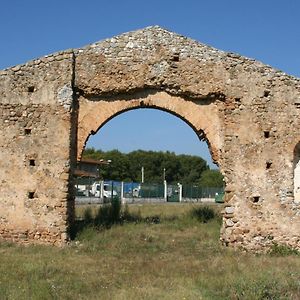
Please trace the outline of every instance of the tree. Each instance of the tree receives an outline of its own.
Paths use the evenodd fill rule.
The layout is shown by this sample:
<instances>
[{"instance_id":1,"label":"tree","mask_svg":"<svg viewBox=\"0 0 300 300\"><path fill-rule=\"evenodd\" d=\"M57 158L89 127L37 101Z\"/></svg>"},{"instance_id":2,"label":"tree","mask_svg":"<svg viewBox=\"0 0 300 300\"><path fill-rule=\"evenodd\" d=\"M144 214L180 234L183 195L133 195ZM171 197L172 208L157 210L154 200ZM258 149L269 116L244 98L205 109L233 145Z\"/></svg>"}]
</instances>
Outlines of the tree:
<instances>
[{"instance_id":1,"label":"tree","mask_svg":"<svg viewBox=\"0 0 300 300\"><path fill-rule=\"evenodd\" d=\"M106 165L102 165L100 168L100 177L104 179L109 179L119 181L128 181L132 180L129 173L128 174L129 165L129 161L127 155L117 150L110 150L112 151L103 152L102 156L101 158L105 160L111 160L110 164Z\"/></svg>"},{"instance_id":2,"label":"tree","mask_svg":"<svg viewBox=\"0 0 300 300\"><path fill-rule=\"evenodd\" d=\"M198 182L200 177L201 177L202 172L209 169L209 168L206 161L200 157L196 156L186 155L179 155L178 157L181 165L180 172L179 182L184 183L193 183Z\"/></svg>"},{"instance_id":3,"label":"tree","mask_svg":"<svg viewBox=\"0 0 300 300\"><path fill-rule=\"evenodd\" d=\"M199 182L202 187L223 187L224 185L223 176L220 172L219 170L205 170L201 175L200 181Z\"/></svg>"},{"instance_id":4,"label":"tree","mask_svg":"<svg viewBox=\"0 0 300 300\"><path fill-rule=\"evenodd\" d=\"M110 165L101 165L100 170L100 177L104 179L108 179L120 181L128 181L141 182L141 168L144 167L144 176L145 182L152 183L162 183L165 175L165 179L170 183L196 183L200 181L201 175L203 172L209 170L209 168L205 160L198 156L186 155L176 155L174 152L150 151L139 150L133 151L127 154L116 150L112 150L106 152L92 148L88 148L83 152L83 157L97 159L111 160Z\"/></svg>"}]
</instances>

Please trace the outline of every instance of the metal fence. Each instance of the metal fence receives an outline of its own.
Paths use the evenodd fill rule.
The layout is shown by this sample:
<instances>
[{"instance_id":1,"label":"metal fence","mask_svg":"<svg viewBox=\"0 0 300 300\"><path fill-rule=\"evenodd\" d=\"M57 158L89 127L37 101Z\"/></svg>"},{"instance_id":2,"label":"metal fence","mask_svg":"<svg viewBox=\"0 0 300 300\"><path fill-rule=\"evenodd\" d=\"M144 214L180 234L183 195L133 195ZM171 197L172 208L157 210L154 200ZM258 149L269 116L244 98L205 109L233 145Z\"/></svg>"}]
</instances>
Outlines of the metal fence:
<instances>
[{"instance_id":1,"label":"metal fence","mask_svg":"<svg viewBox=\"0 0 300 300\"><path fill-rule=\"evenodd\" d=\"M201 201L204 199L210 199L213 201L217 196L219 202L222 202L222 196L224 192L222 188L211 188L207 187L205 188L194 185L168 184L165 182L164 184L150 183L127 182L109 181L98 181L92 178L76 178L75 186L76 188L76 203L105 203L116 197L125 203L136 202L158 202L156 201L165 202L176 202Z\"/></svg>"},{"instance_id":2,"label":"metal fence","mask_svg":"<svg viewBox=\"0 0 300 300\"><path fill-rule=\"evenodd\" d=\"M162 184L148 184L144 183L140 185L140 189L139 196L141 198L164 198L164 185Z\"/></svg>"},{"instance_id":3,"label":"metal fence","mask_svg":"<svg viewBox=\"0 0 300 300\"><path fill-rule=\"evenodd\" d=\"M202 187L195 185L183 185L182 190L182 196L183 198L192 199L214 198L217 195L224 193L224 188L206 187Z\"/></svg>"}]
</instances>

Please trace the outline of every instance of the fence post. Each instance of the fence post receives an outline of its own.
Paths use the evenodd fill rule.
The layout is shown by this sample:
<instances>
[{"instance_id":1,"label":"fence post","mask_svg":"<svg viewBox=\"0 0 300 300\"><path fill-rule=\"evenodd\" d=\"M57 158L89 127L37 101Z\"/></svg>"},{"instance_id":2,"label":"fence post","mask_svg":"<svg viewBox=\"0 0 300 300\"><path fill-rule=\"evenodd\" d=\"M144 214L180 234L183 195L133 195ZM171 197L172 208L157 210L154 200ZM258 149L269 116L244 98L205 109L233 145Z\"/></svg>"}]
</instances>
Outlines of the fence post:
<instances>
[{"instance_id":1,"label":"fence post","mask_svg":"<svg viewBox=\"0 0 300 300\"><path fill-rule=\"evenodd\" d=\"M182 184L178 183L179 191L179 202L182 202Z\"/></svg>"},{"instance_id":2,"label":"fence post","mask_svg":"<svg viewBox=\"0 0 300 300\"><path fill-rule=\"evenodd\" d=\"M111 203L113 200L113 192L114 184L112 179L111 184Z\"/></svg>"},{"instance_id":3,"label":"fence post","mask_svg":"<svg viewBox=\"0 0 300 300\"><path fill-rule=\"evenodd\" d=\"M124 191L124 183L122 180L121 185L121 193L120 198L122 199L120 199L122 204L125 204Z\"/></svg>"},{"instance_id":4,"label":"fence post","mask_svg":"<svg viewBox=\"0 0 300 300\"><path fill-rule=\"evenodd\" d=\"M104 194L104 182L103 179L100 183L100 197L102 200L103 202Z\"/></svg>"},{"instance_id":5,"label":"fence post","mask_svg":"<svg viewBox=\"0 0 300 300\"><path fill-rule=\"evenodd\" d=\"M168 181L164 180L164 199L166 203L167 201L167 182Z\"/></svg>"}]
</instances>

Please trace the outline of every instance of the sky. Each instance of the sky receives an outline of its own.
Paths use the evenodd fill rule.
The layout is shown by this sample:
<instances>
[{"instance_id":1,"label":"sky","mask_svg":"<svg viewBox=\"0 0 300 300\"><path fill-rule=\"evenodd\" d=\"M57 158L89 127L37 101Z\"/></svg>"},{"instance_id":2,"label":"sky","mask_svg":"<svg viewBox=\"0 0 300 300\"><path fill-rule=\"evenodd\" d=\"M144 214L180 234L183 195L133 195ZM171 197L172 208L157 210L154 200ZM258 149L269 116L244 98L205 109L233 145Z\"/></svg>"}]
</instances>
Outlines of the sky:
<instances>
[{"instance_id":1,"label":"sky","mask_svg":"<svg viewBox=\"0 0 300 300\"><path fill-rule=\"evenodd\" d=\"M11 0L2 2L0 8L0 69L10 67L57 51L79 47L126 32L153 25L157 25L222 50L237 53L263 62L296 77L300 77L300 0L181 0L154 0L150 1L132 0L107 1L95 0L50 0ZM179 119L167 113L156 110L139 109L119 115L110 121L88 142L88 146L108 150L116 148L124 152L138 149L171 151L201 156L209 161L209 166L213 167L207 147L204 143L200 143L196 135L188 125Z\"/></svg>"}]
</instances>

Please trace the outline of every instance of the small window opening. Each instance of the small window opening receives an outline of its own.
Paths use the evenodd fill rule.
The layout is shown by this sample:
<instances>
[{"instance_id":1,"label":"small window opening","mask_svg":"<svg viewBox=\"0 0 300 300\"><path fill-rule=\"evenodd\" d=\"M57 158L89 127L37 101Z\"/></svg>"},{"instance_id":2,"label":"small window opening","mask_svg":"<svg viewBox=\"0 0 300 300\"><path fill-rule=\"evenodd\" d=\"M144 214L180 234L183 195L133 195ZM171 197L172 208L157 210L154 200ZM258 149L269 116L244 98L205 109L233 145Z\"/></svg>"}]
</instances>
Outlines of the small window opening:
<instances>
[{"instance_id":1,"label":"small window opening","mask_svg":"<svg viewBox=\"0 0 300 300\"><path fill-rule=\"evenodd\" d=\"M34 159L30 159L29 162L30 167L31 166L35 166L35 160Z\"/></svg>"},{"instance_id":2,"label":"small window opening","mask_svg":"<svg viewBox=\"0 0 300 300\"><path fill-rule=\"evenodd\" d=\"M172 58L172 61L177 62L179 62L179 54L177 53L175 53Z\"/></svg>"},{"instance_id":3,"label":"small window opening","mask_svg":"<svg viewBox=\"0 0 300 300\"><path fill-rule=\"evenodd\" d=\"M265 92L264 90L264 97L268 97L270 95L270 91L266 90Z\"/></svg>"},{"instance_id":4,"label":"small window opening","mask_svg":"<svg viewBox=\"0 0 300 300\"><path fill-rule=\"evenodd\" d=\"M264 131L264 136L265 138L269 138L270 136L270 132L268 131Z\"/></svg>"},{"instance_id":5,"label":"small window opening","mask_svg":"<svg viewBox=\"0 0 300 300\"><path fill-rule=\"evenodd\" d=\"M33 199L35 196L35 192L31 192L33 191L29 192L28 193L28 197L29 199Z\"/></svg>"},{"instance_id":6,"label":"small window opening","mask_svg":"<svg viewBox=\"0 0 300 300\"><path fill-rule=\"evenodd\" d=\"M33 93L35 91L35 87L33 86L29 86L28 88L28 92L31 93Z\"/></svg>"},{"instance_id":7,"label":"small window opening","mask_svg":"<svg viewBox=\"0 0 300 300\"><path fill-rule=\"evenodd\" d=\"M25 135L30 135L31 133L31 129L29 128L25 128L24 132L25 130Z\"/></svg>"},{"instance_id":8,"label":"small window opening","mask_svg":"<svg viewBox=\"0 0 300 300\"><path fill-rule=\"evenodd\" d=\"M266 169L270 169L272 164L272 162L271 161L267 161L266 164Z\"/></svg>"},{"instance_id":9,"label":"small window opening","mask_svg":"<svg viewBox=\"0 0 300 300\"><path fill-rule=\"evenodd\" d=\"M252 201L254 203L258 203L260 199L260 196L253 196Z\"/></svg>"}]
</instances>

